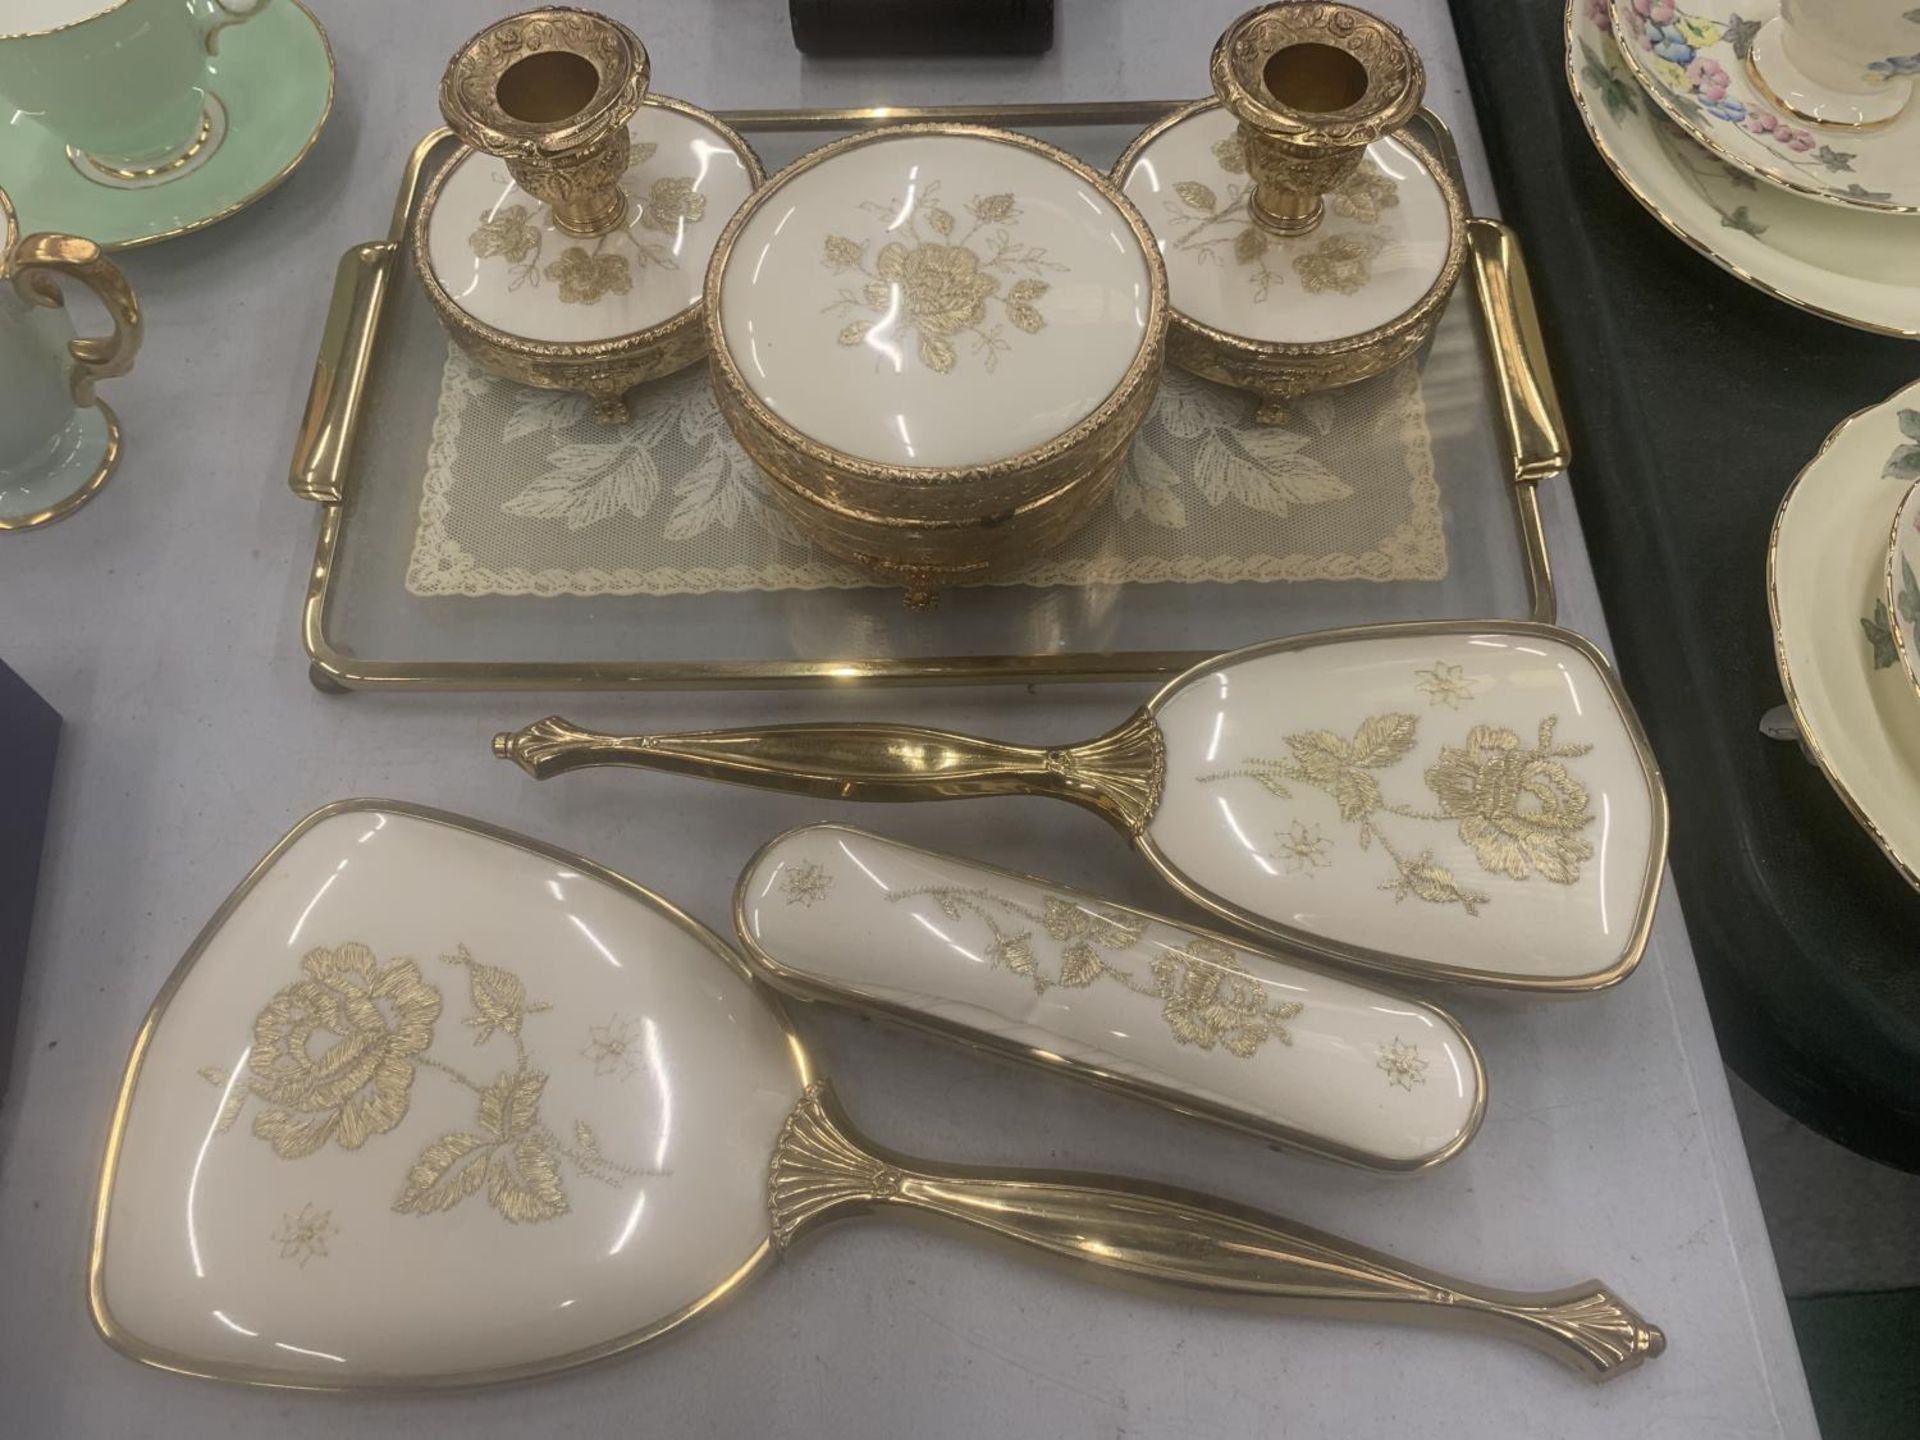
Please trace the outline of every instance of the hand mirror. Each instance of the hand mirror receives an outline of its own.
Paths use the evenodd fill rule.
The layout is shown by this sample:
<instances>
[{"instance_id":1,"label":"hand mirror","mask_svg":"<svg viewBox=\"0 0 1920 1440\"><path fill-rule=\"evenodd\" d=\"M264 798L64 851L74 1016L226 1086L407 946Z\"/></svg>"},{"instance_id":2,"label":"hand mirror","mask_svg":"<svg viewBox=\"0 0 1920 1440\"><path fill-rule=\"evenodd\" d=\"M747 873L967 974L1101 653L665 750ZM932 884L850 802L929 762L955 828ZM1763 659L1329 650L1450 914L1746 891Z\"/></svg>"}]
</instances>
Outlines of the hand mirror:
<instances>
[{"instance_id":1,"label":"hand mirror","mask_svg":"<svg viewBox=\"0 0 1920 1440\"><path fill-rule=\"evenodd\" d=\"M1666 802L1650 747L1604 656L1574 632L1528 621L1451 621L1363 627L1281 639L1216 657L1173 679L1119 728L1083 744L1037 748L906 726L825 724L679 735L618 736L583 731L556 717L496 739L495 750L538 778L584 766L627 764L833 798L899 801L1013 794L1054 796L1084 805L1116 825L1175 888L1228 921L1320 956L1395 973L1535 991L1591 991L1619 981L1639 962L1666 854Z\"/></svg>"},{"instance_id":2,"label":"hand mirror","mask_svg":"<svg viewBox=\"0 0 1920 1440\"><path fill-rule=\"evenodd\" d=\"M650 892L581 859L470 821L386 801L329 805L297 826L223 905L166 984L137 1039L112 1124L96 1212L90 1286L93 1317L112 1344L146 1363L199 1376L302 1388L434 1387L537 1375L608 1355L664 1334L736 1289L815 1224L882 1209L943 1221L1115 1278L1314 1313L1451 1321L1530 1343L1596 1379L1629 1370L1664 1347L1663 1336L1596 1281L1545 1295L1481 1290L1228 1202L1118 1180L930 1165L877 1149L850 1128L773 998L715 936Z\"/></svg>"}]
</instances>

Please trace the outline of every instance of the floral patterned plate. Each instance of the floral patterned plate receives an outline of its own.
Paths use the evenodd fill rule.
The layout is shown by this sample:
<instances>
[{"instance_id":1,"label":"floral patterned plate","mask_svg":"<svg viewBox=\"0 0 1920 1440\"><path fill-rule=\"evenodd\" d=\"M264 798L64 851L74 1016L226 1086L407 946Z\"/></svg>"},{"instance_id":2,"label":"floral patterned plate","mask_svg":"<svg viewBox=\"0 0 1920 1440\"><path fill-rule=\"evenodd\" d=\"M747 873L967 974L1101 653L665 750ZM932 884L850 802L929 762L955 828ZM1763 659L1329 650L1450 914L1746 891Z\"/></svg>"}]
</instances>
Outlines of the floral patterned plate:
<instances>
[{"instance_id":1,"label":"floral patterned plate","mask_svg":"<svg viewBox=\"0 0 1920 1440\"><path fill-rule=\"evenodd\" d=\"M1882 622L1891 636L1901 662L1916 689L1920 691L1920 489L1920 409L1903 411L1900 419L1906 442L1889 463L1889 470L1914 481L1895 513L1885 572L1886 619Z\"/></svg>"},{"instance_id":2,"label":"floral patterned plate","mask_svg":"<svg viewBox=\"0 0 1920 1440\"><path fill-rule=\"evenodd\" d=\"M1595 146L1627 190L1667 228L1707 258L1757 289L1816 314L1871 331L1920 339L1920 216L1890 215L1818 201L1760 181L1718 160L1671 121L1639 87L1614 41L1608 0L1567 0L1567 72L1570 89Z\"/></svg>"},{"instance_id":3,"label":"floral patterned plate","mask_svg":"<svg viewBox=\"0 0 1920 1440\"><path fill-rule=\"evenodd\" d=\"M1796 125L1764 89L1748 63L1755 34L1778 10L1777 0L1608 0L1614 33L1628 37L1618 50L1628 69L1660 108L1710 153L1760 180L1833 204L1900 213L1920 213L1920 108L1914 108L1890 126L1853 129Z\"/></svg>"},{"instance_id":4,"label":"floral patterned plate","mask_svg":"<svg viewBox=\"0 0 1920 1440\"><path fill-rule=\"evenodd\" d=\"M1786 695L1807 748L1856 817L1907 879L1920 888L1920 711L1901 667L1885 596L1888 522L1920 472L1920 382L1849 418L1834 430L1792 486L1780 508L1770 545L1768 582L1776 655Z\"/></svg>"}]
</instances>

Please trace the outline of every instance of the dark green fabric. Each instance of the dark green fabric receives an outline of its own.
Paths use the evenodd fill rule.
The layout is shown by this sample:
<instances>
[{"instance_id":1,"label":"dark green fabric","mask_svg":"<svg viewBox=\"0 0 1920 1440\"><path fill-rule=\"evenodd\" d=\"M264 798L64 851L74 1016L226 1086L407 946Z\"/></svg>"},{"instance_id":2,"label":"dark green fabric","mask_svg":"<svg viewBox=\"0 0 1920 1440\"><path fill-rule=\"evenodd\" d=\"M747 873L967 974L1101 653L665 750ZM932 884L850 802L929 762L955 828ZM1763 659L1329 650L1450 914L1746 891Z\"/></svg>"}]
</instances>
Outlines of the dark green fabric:
<instances>
[{"instance_id":1,"label":"dark green fabric","mask_svg":"<svg viewBox=\"0 0 1920 1440\"><path fill-rule=\"evenodd\" d=\"M1909 1440L1920 1431L1920 1289L1792 1299L1789 1308L1824 1440Z\"/></svg>"}]
</instances>

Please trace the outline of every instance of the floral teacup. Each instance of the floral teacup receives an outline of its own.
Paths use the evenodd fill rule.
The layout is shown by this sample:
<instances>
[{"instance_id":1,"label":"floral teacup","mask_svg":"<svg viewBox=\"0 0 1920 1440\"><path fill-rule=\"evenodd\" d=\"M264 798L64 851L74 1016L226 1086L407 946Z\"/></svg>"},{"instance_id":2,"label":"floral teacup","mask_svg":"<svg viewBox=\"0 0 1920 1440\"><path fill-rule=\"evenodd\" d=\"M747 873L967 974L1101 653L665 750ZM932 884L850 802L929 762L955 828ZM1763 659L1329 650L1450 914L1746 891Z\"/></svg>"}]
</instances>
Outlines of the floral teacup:
<instances>
[{"instance_id":1,"label":"floral teacup","mask_svg":"<svg viewBox=\"0 0 1920 1440\"><path fill-rule=\"evenodd\" d=\"M1909 0L1781 0L1779 15L1766 23L1754 38L1748 61L1756 81L1787 109L1807 120L1838 126L1878 126L1896 119L1913 99L1913 76L1920 75L1920 10Z\"/></svg>"}]
</instances>

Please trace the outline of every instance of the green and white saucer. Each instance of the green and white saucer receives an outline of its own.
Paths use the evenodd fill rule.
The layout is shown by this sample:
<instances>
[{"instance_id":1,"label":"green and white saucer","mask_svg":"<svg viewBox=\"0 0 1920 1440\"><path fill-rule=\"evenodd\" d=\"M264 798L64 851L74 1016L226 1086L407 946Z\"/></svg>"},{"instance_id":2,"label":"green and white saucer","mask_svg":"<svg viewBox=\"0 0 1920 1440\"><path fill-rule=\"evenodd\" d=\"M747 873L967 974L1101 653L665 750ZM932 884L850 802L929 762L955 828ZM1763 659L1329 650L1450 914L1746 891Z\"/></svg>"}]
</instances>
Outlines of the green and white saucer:
<instances>
[{"instance_id":1,"label":"green and white saucer","mask_svg":"<svg viewBox=\"0 0 1920 1440\"><path fill-rule=\"evenodd\" d=\"M0 532L36 528L68 515L98 492L112 476L119 457L121 441L117 418L105 402L97 401L91 406L76 410L69 424L38 454L13 468L0 468Z\"/></svg>"},{"instance_id":2,"label":"green and white saucer","mask_svg":"<svg viewBox=\"0 0 1920 1440\"><path fill-rule=\"evenodd\" d=\"M49 231L86 237L107 250L127 249L187 234L228 217L278 186L309 153L332 109L335 61L324 28L300 0L272 0L254 20L223 30L219 52L210 62L211 88L224 110L226 130L218 148L206 162L164 183L133 187L107 184L83 174L69 157L65 143L27 115L0 116L0 169L26 232Z\"/></svg>"},{"instance_id":3,"label":"green and white saucer","mask_svg":"<svg viewBox=\"0 0 1920 1440\"><path fill-rule=\"evenodd\" d=\"M1920 888L1920 709L1900 660L1886 593L1889 522L1912 485L1920 421L1920 382L1840 423L1796 480L1780 506L1769 550L1769 599L1779 671L1801 738L1850 810L1904 876Z\"/></svg>"}]
</instances>

